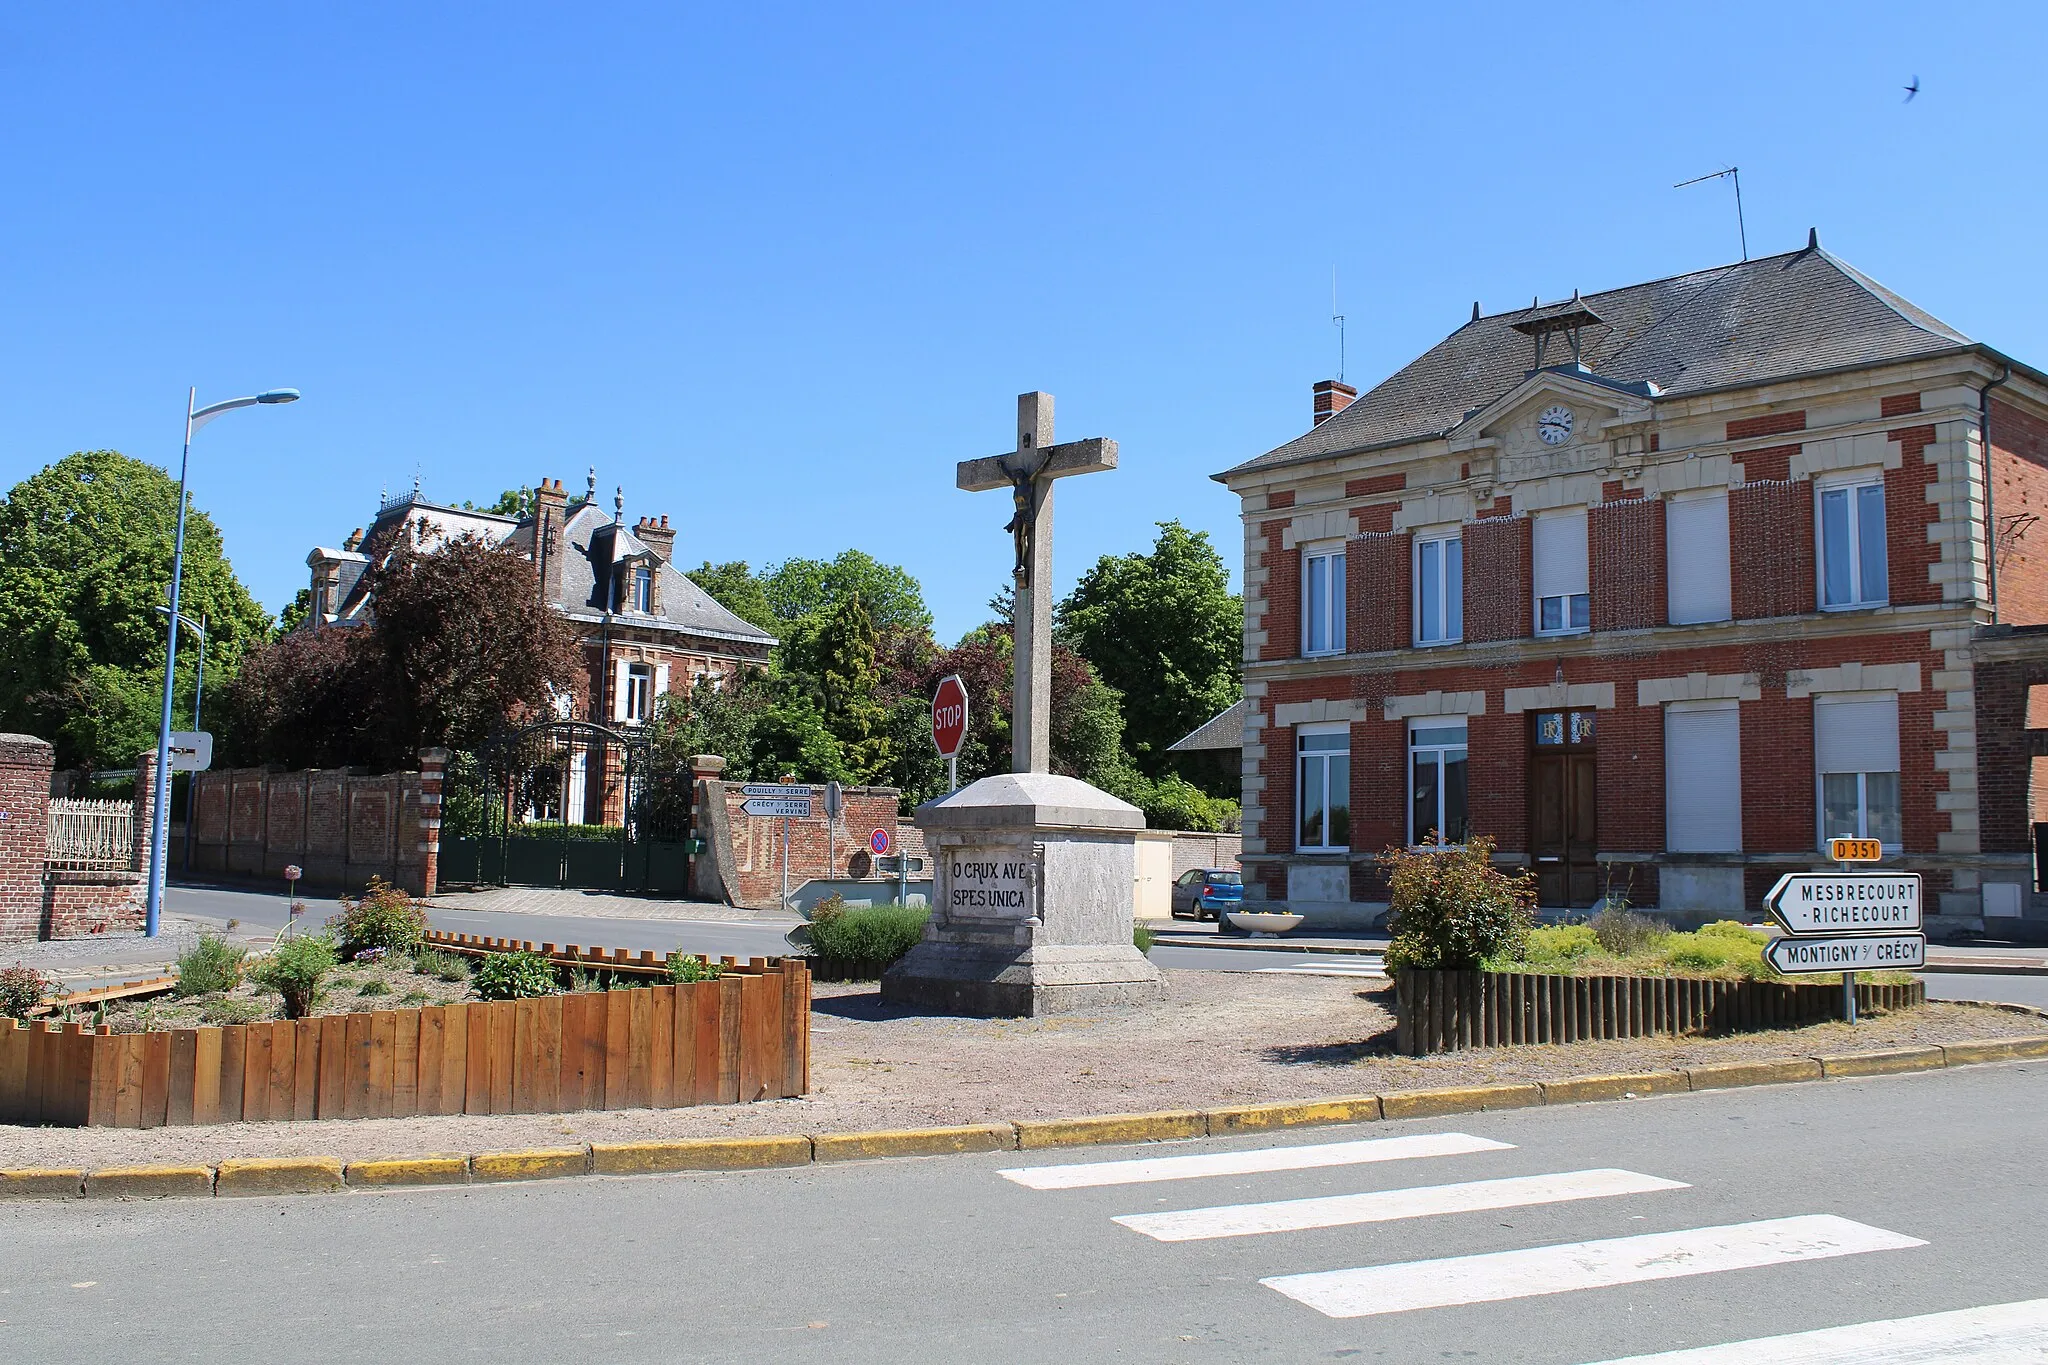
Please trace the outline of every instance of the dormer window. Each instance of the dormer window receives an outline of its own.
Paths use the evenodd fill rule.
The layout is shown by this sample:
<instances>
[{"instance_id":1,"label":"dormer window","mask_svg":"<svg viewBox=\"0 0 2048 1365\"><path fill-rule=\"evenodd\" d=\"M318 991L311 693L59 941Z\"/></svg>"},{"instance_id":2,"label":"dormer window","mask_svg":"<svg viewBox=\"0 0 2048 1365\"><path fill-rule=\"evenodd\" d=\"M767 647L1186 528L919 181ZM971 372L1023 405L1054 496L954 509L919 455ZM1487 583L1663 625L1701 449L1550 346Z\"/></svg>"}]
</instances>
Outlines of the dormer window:
<instances>
[{"instance_id":1,"label":"dormer window","mask_svg":"<svg viewBox=\"0 0 2048 1365\"><path fill-rule=\"evenodd\" d=\"M653 574L651 568L640 566L631 570L628 595L630 610L651 615L653 595Z\"/></svg>"}]
</instances>

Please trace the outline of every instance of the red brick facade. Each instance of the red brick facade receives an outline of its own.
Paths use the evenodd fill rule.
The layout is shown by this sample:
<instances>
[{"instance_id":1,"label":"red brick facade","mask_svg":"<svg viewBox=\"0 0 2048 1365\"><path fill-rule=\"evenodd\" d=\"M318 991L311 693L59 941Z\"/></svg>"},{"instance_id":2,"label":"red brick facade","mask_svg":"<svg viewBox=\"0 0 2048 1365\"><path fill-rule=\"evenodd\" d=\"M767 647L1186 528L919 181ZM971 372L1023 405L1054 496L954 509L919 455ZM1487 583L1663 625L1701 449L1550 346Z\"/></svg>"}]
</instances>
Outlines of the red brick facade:
<instances>
[{"instance_id":1,"label":"red brick facade","mask_svg":"<svg viewBox=\"0 0 2048 1365\"><path fill-rule=\"evenodd\" d=\"M1601 503L1589 509L1590 611L1593 630L1600 631L1643 629L1664 624L1666 617L1664 506L1661 500L1639 498Z\"/></svg>"},{"instance_id":2,"label":"red brick facade","mask_svg":"<svg viewBox=\"0 0 2048 1365\"><path fill-rule=\"evenodd\" d=\"M1814 612L1817 597L1812 484L1804 482L1751 482L1729 491L1730 551L1739 546L1741 571L1732 576L1732 613L1735 620L1755 620Z\"/></svg>"},{"instance_id":3,"label":"red brick facade","mask_svg":"<svg viewBox=\"0 0 2048 1365\"><path fill-rule=\"evenodd\" d=\"M1999 615L2001 620L2016 625L2048 624L2048 421L1995 398L1991 402L1991 442L1993 450L1993 515L1997 521Z\"/></svg>"},{"instance_id":4,"label":"red brick facade","mask_svg":"<svg viewBox=\"0 0 2048 1365\"><path fill-rule=\"evenodd\" d=\"M1462 530L1464 640L1472 643L1520 638L1529 634L1532 610L1531 523L1527 517L1496 516L1470 522Z\"/></svg>"}]
</instances>

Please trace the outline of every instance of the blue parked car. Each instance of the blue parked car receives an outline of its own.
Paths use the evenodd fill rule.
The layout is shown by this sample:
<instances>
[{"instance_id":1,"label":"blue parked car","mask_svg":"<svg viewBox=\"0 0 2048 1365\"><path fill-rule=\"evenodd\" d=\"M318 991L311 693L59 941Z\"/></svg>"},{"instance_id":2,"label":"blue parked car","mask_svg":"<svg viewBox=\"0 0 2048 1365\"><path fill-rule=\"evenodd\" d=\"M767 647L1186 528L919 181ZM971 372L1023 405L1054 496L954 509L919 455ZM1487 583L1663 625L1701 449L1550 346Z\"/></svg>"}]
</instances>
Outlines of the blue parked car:
<instances>
[{"instance_id":1,"label":"blue parked car","mask_svg":"<svg viewBox=\"0 0 2048 1365\"><path fill-rule=\"evenodd\" d=\"M1239 908L1243 900L1243 883L1241 873L1235 869L1210 869L1196 868L1183 874L1173 883L1171 913L1174 918L1193 918L1199 920L1220 920L1222 913Z\"/></svg>"}]
</instances>

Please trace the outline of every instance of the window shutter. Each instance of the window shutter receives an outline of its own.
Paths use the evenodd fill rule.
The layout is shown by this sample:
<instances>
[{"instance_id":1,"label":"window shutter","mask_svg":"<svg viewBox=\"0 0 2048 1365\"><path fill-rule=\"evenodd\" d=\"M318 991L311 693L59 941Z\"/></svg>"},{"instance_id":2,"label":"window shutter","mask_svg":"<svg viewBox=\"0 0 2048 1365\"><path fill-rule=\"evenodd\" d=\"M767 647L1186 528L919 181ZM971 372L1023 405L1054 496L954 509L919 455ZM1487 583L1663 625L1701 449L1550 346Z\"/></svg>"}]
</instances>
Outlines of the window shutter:
<instances>
[{"instance_id":1,"label":"window shutter","mask_svg":"<svg viewBox=\"0 0 2048 1365\"><path fill-rule=\"evenodd\" d=\"M1536 597L1588 593L1588 536L1586 511L1580 509L1572 512L1536 517L1533 528L1533 563Z\"/></svg>"},{"instance_id":2,"label":"window shutter","mask_svg":"<svg viewBox=\"0 0 2048 1365\"><path fill-rule=\"evenodd\" d=\"M1731 617L1730 545L1727 495L1723 493L1704 497L1675 499L1666 503L1667 566L1669 618L1673 624L1725 621Z\"/></svg>"},{"instance_id":3,"label":"window shutter","mask_svg":"<svg viewBox=\"0 0 2048 1365\"><path fill-rule=\"evenodd\" d=\"M670 678L670 665L666 663L656 665L653 682L653 694L655 698L663 697L669 692Z\"/></svg>"},{"instance_id":4,"label":"window shutter","mask_svg":"<svg viewBox=\"0 0 2048 1365\"><path fill-rule=\"evenodd\" d=\"M1674 852L1732 852L1741 850L1740 731L1737 705L1699 706L1672 705L1665 710L1665 742L1666 846Z\"/></svg>"},{"instance_id":5,"label":"window shutter","mask_svg":"<svg viewBox=\"0 0 2048 1365\"><path fill-rule=\"evenodd\" d=\"M1815 698L1816 766L1820 773L1893 772L1900 770L1897 698L1895 694L1879 697Z\"/></svg>"},{"instance_id":6,"label":"window shutter","mask_svg":"<svg viewBox=\"0 0 2048 1365\"><path fill-rule=\"evenodd\" d=\"M628 694L631 662L624 659L615 659L614 665L612 720L622 722L627 719Z\"/></svg>"}]
</instances>

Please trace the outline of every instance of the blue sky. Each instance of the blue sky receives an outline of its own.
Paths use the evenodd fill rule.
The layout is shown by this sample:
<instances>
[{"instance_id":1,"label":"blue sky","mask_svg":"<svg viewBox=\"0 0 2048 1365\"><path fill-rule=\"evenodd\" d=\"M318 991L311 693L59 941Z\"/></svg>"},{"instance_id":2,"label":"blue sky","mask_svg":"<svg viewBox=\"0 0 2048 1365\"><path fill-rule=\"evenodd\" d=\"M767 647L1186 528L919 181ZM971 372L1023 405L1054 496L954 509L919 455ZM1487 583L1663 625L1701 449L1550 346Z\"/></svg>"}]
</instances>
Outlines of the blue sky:
<instances>
[{"instance_id":1,"label":"blue sky","mask_svg":"<svg viewBox=\"0 0 2048 1365\"><path fill-rule=\"evenodd\" d=\"M1336 369L1330 271L1349 321L1348 378L1368 385L1463 322L1475 297L1489 311L1714 265L1738 254L1727 188L1671 183L1739 163L1753 255L1794 249L1817 224L1826 246L1975 337L2048 366L2048 271L2042 270L2042 9L2015 5L1930 15L1905 5L1530 6L914 5L200 5L16 4L0 17L0 488L75 449L108 447L174 465L186 386L206 399L295 384L304 403L230 415L200 436L192 481L246 583L273 610L305 582L304 552L368 520L383 485L478 501L544 475L625 487L628 516L666 512L681 526L677 558L765 562L857 546L916 573L948 639L977 623L1008 569L1004 498L953 491L953 462L1009 448L1019 390L1054 392L1062 438L1117 437L1124 467L1062 485L1056 546L1060 591L1099 554L1142 548L1165 517L1210 530L1237 570L1236 501L1206 476L1289 438L1309 424L1309 384Z\"/></svg>"}]
</instances>

